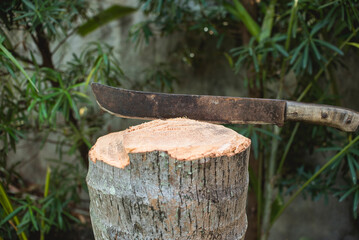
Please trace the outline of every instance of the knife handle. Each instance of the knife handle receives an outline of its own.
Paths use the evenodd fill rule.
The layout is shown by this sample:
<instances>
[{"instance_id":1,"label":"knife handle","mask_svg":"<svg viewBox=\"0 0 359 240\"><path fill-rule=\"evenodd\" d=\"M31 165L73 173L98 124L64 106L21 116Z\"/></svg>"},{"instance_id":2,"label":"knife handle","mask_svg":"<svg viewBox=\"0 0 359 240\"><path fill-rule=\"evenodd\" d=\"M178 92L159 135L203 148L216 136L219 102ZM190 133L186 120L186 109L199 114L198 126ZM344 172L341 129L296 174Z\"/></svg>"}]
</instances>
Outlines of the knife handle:
<instances>
[{"instance_id":1,"label":"knife handle","mask_svg":"<svg viewBox=\"0 0 359 240\"><path fill-rule=\"evenodd\" d=\"M347 132L355 132L358 127L359 123L359 113L345 108L326 105L305 103L298 102L292 101L286 101L286 120L293 121L299 121L322 125L333 127Z\"/></svg>"}]
</instances>

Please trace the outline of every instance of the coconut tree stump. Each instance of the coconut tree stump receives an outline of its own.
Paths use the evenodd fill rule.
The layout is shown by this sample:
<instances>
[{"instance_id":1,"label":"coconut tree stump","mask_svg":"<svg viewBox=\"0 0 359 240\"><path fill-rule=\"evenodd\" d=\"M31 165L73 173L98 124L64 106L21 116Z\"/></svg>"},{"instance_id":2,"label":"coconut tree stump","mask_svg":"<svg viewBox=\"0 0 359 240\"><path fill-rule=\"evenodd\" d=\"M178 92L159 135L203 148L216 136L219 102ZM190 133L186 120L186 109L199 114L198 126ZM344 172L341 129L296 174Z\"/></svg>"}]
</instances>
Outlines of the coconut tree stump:
<instances>
[{"instance_id":1,"label":"coconut tree stump","mask_svg":"<svg viewBox=\"0 0 359 240\"><path fill-rule=\"evenodd\" d=\"M89 153L90 162L87 180L90 197L90 213L95 239L244 239L245 232L247 227L247 219L245 210L249 177L247 168L248 163L250 140L223 126L181 118L167 120L157 120L136 126L120 132L109 134L99 138Z\"/></svg>"}]
</instances>

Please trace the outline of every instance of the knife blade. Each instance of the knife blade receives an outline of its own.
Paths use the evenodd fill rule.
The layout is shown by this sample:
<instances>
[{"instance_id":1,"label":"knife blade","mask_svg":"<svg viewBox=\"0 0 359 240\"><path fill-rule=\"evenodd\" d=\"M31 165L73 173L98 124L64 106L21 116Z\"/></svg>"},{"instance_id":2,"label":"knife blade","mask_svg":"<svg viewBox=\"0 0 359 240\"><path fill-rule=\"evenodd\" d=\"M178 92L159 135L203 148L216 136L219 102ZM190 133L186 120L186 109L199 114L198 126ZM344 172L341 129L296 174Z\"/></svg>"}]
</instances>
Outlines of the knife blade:
<instances>
[{"instance_id":1,"label":"knife blade","mask_svg":"<svg viewBox=\"0 0 359 240\"><path fill-rule=\"evenodd\" d=\"M180 117L184 117L197 120L221 124L275 124L282 127L286 121L299 121L329 126L348 132L355 132L359 124L359 113L352 110L340 107L326 105L305 103L291 101L270 99L252 98L199 95L174 94L158 93L129 90L107 86L97 83L92 83L91 86L99 106L104 110L119 117L150 120L155 119L166 119Z\"/></svg>"}]
</instances>

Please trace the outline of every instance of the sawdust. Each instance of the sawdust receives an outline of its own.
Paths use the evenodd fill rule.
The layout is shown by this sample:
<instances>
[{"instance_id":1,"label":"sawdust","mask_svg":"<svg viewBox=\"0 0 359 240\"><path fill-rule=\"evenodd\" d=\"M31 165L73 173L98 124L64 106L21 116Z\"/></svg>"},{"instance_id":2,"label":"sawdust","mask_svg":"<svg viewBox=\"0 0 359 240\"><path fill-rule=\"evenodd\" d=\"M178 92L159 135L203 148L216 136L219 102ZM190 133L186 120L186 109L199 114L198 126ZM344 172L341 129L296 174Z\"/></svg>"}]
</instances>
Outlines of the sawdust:
<instances>
[{"instance_id":1,"label":"sawdust","mask_svg":"<svg viewBox=\"0 0 359 240\"><path fill-rule=\"evenodd\" d=\"M130 163L128 153L134 153L150 152L155 150L166 152L171 157L178 160L188 161L206 157L232 156L246 149L250 144L250 139L243 136L228 128L222 126L183 118L177 118L166 120L156 120L132 127L123 131L109 134L99 138L96 143L89 152L89 156L92 161L100 160L119 168L123 168Z\"/></svg>"}]
</instances>

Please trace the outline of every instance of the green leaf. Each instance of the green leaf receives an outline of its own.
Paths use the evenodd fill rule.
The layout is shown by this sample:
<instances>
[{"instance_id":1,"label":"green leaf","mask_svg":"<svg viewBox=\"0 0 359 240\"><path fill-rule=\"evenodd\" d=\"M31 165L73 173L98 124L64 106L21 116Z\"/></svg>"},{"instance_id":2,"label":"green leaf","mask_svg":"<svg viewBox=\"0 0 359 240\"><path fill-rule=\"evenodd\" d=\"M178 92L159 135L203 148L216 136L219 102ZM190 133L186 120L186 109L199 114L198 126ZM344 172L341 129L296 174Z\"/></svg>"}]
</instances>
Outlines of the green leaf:
<instances>
[{"instance_id":1,"label":"green leaf","mask_svg":"<svg viewBox=\"0 0 359 240\"><path fill-rule=\"evenodd\" d=\"M63 95L61 95L57 100L55 104L52 108L51 111L50 120L53 121L55 117L61 103L63 98Z\"/></svg>"},{"instance_id":2,"label":"green leaf","mask_svg":"<svg viewBox=\"0 0 359 240\"><path fill-rule=\"evenodd\" d=\"M107 54L103 54L102 56L104 63L106 67L106 71L109 72L110 70L110 62L109 62Z\"/></svg>"},{"instance_id":3,"label":"green leaf","mask_svg":"<svg viewBox=\"0 0 359 240\"><path fill-rule=\"evenodd\" d=\"M258 131L264 133L266 135L270 136L279 140L281 140L281 137L275 134L270 131L266 130L262 128L255 128L255 131Z\"/></svg>"},{"instance_id":4,"label":"green leaf","mask_svg":"<svg viewBox=\"0 0 359 240\"><path fill-rule=\"evenodd\" d=\"M70 214L71 213L65 212L63 212L63 214L73 221L77 223L80 223L79 219L78 219Z\"/></svg>"},{"instance_id":5,"label":"green leaf","mask_svg":"<svg viewBox=\"0 0 359 240\"><path fill-rule=\"evenodd\" d=\"M22 211L23 209L24 211L24 206L20 206L22 207L19 207L6 216L0 223L0 227L4 224L9 221L13 218L17 216L16 215Z\"/></svg>"},{"instance_id":6,"label":"green leaf","mask_svg":"<svg viewBox=\"0 0 359 240\"><path fill-rule=\"evenodd\" d=\"M3 187L1 181L0 183L0 203L4 210L6 214L10 214L14 211L11 203L10 200L7 195L4 188ZM12 218L16 226L19 227L20 222L15 213L14 216ZM22 233L18 233L19 238L22 240L27 240L27 237L23 231ZM18 211L20 211L19 209Z\"/></svg>"},{"instance_id":7,"label":"green leaf","mask_svg":"<svg viewBox=\"0 0 359 240\"><path fill-rule=\"evenodd\" d=\"M11 203L6 193L4 188L3 187L1 181L0 184L0 203L2 206L6 214L11 214L9 213L13 212L13 208Z\"/></svg>"},{"instance_id":8,"label":"green leaf","mask_svg":"<svg viewBox=\"0 0 359 240\"><path fill-rule=\"evenodd\" d=\"M331 1L329 2L324 4L319 7L318 9L326 8L327 7L336 4L334 5L338 4L338 1Z\"/></svg>"},{"instance_id":9,"label":"green leaf","mask_svg":"<svg viewBox=\"0 0 359 240\"><path fill-rule=\"evenodd\" d=\"M256 72L259 72L259 67L257 57L254 53L252 56L252 57L255 69Z\"/></svg>"},{"instance_id":10,"label":"green leaf","mask_svg":"<svg viewBox=\"0 0 359 240\"><path fill-rule=\"evenodd\" d=\"M90 73L86 79L85 86L85 88L86 90L88 86L92 77L94 74L98 69L103 59L104 58L100 58L97 62L95 66L94 66L90 72Z\"/></svg>"},{"instance_id":11,"label":"green leaf","mask_svg":"<svg viewBox=\"0 0 359 240\"><path fill-rule=\"evenodd\" d=\"M72 128L79 138L83 140L83 142L87 145L89 149L93 146L91 144L81 132L81 130L80 130L71 123L70 124L71 128Z\"/></svg>"},{"instance_id":12,"label":"green leaf","mask_svg":"<svg viewBox=\"0 0 359 240\"><path fill-rule=\"evenodd\" d=\"M136 11L137 9L135 8L122 6L120 5L112 5L112 6L101 12L96 15L78 28L78 33L83 37L100 27L106 24L111 21L121 18L130 14Z\"/></svg>"},{"instance_id":13,"label":"green leaf","mask_svg":"<svg viewBox=\"0 0 359 240\"><path fill-rule=\"evenodd\" d=\"M318 23L312 28L312 29L310 33L311 36L315 35L318 31L324 27L327 23L326 21L322 21Z\"/></svg>"},{"instance_id":14,"label":"green leaf","mask_svg":"<svg viewBox=\"0 0 359 240\"><path fill-rule=\"evenodd\" d=\"M260 28L258 24L254 21L250 15L244 7L239 1L240 0L233 0L234 4L234 9L233 6L228 4L224 4L224 7L237 18L243 22L247 29L251 34L253 36L259 41Z\"/></svg>"},{"instance_id":15,"label":"green leaf","mask_svg":"<svg viewBox=\"0 0 359 240\"><path fill-rule=\"evenodd\" d=\"M75 91L71 92L81 98L85 99L89 99L89 96L81 92L77 91Z\"/></svg>"},{"instance_id":16,"label":"green leaf","mask_svg":"<svg viewBox=\"0 0 359 240\"><path fill-rule=\"evenodd\" d=\"M339 199L339 202L341 202L346 198L353 192L358 189L358 187L354 187L350 189Z\"/></svg>"},{"instance_id":17,"label":"green leaf","mask_svg":"<svg viewBox=\"0 0 359 240\"><path fill-rule=\"evenodd\" d=\"M275 15L275 6L276 0L271 0L270 4L266 8L266 13L263 21L259 38L259 42L264 42L262 41L270 37L272 31L274 15Z\"/></svg>"},{"instance_id":18,"label":"green leaf","mask_svg":"<svg viewBox=\"0 0 359 240\"><path fill-rule=\"evenodd\" d=\"M56 92L49 94L46 95L42 97L43 100L47 100L59 95L60 93L61 95L61 92L57 90L56 91Z\"/></svg>"},{"instance_id":19,"label":"green leaf","mask_svg":"<svg viewBox=\"0 0 359 240\"><path fill-rule=\"evenodd\" d=\"M157 8L157 13L160 13L162 8L163 0L159 0L159 2Z\"/></svg>"},{"instance_id":20,"label":"green leaf","mask_svg":"<svg viewBox=\"0 0 359 240\"><path fill-rule=\"evenodd\" d=\"M300 51L305 45L307 41L303 41L295 50L291 59L290 64L293 64L300 52Z\"/></svg>"},{"instance_id":21,"label":"green leaf","mask_svg":"<svg viewBox=\"0 0 359 240\"><path fill-rule=\"evenodd\" d=\"M24 230L27 229L29 224L32 223L29 221L31 221L30 219L29 212L26 212L26 213L21 220L20 224L16 227L18 227L18 232L17 230L18 234L20 232L26 231Z\"/></svg>"},{"instance_id":22,"label":"green leaf","mask_svg":"<svg viewBox=\"0 0 359 240\"><path fill-rule=\"evenodd\" d=\"M65 94L67 98L71 108L74 112L76 118L79 119L80 117L77 106L76 105L71 97L71 95L66 91L63 93Z\"/></svg>"},{"instance_id":23,"label":"green leaf","mask_svg":"<svg viewBox=\"0 0 359 240\"><path fill-rule=\"evenodd\" d=\"M355 158L353 157L354 160L352 161L356 169L359 170L359 163L356 159L355 161Z\"/></svg>"},{"instance_id":24,"label":"green leaf","mask_svg":"<svg viewBox=\"0 0 359 240\"><path fill-rule=\"evenodd\" d=\"M347 157L348 164L349 168L352 178L353 183L356 184L357 181L356 170L354 166L354 163L352 163L356 161L354 157L352 155L348 154Z\"/></svg>"},{"instance_id":25,"label":"green leaf","mask_svg":"<svg viewBox=\"0 0 359 240\"><path fill-rule=\"evenodd\" d=\"M304 52L302 66L303 68L307 68L306 67L308 63L309 51L309 45L306 45Z\"/></svg>"},{"instance_id":26,"label":"green leaf","mask_svg":"<svg viewBox=\"0 0 359 240\"><path fill-rule=\"evenodd\" d=\"M251 137L251 143L253 147L253 150L255 159L258 159L259 149L258 138L258 134L257 136L256 132L253 132L252 136Z\"/></svg>"},{"instance_id":27,"label":"green leaf","mask_svg":"<svg viewBox=\"0 0 359 240\"><path fill-rule=\"evenodd\" d=\"M314 42L312 41L310 41L311 46L318 60L322 59L321 58L321 56Z\"/></svg>"},{"instance_id":28,"label":"green leaf","mask_svg":"<svg viewBox=\"0 0 359 240\"><path fill-rule=\"evenodd\" d=\"M226 58L231 68L232 66L233 68L233 60L231 56L227 53L225 51L224 55Z\"/></svg>"},{"instance_id":29,"label":"green leaf","mask_svg":"<svg viewBox=\"0 0 359 240\"><path fill-rule=\"evenodd\" d=\"M274 46L283 56L288 57L289 55L287 51L280 45L278 44L274 44Z\"/></svg>"},{"instance_id":30,"label":"green leaf","mask_svg":"<svg viewBox=\"0 0 359 240\"><path fill-rule=\"evenodd\" d=\"M57 213L59 228L62 229L63 229L63 222L62 213L61 215L62 209L60 208L61 209L58 208L58 213ZM61 206L58 205L59 208Z\"/></svg>"},{"instance_id":31,"label":"green leaf","mask_svg":"<svg viewBox=\"0 0 359 240\"><path fill-rule=\"evenodd\" d=\"M44 216L43 211L39 209L39 208L35 206L31 206L32 210L36 212L42 217Z\"/></svg>"},{"instance_id":32,"label":"green leaf","mask_svg":"<svg viewBox=\"0 0 359 240\"><path fill-rule=\"evenodd\" d=\"M353 203L353 213L355 220L357 217L358 213L359 197L359 190L355 192Z\"/></svg>"},{"instance_id":33,"label":"green leaf","mask_svg":"<svg viewBox=\"0 0 359 240\"><path fill-rule=\"evenodd\" d=\"M220 35L216 44L216 48L219 49L222 45L223 40L225 36L224 34L220 34Z\"/></svg>"},{"instance_id":34,"label":"green leaf","mask_svg":"<svg viewBox=\"0 0 359 240\"><path fill-rule=\"evenodd\" d=\"M329 43L319 39L315 39L312 41L314 41L334 51L341 55L344 55L344 53L337 47Z\"/></svg>"},{"instance_id":35,"label":"green leaf","mask_svg":"<svg viewBox=\"0 0 359 240\"><path fill-rule=\"evenodd\" d=\"M22 1L27 7L35 12L37 12L36 8L30 1L26 0L22 0Z\"/></svg>"},{"instance_id":36,"label":"green leaf","mask_svg":"<svg viewBox=\"0 0 359 240\"><path fill-rule=\"evenodd\" d=\"M348 42L347 45L349 45L353 46L357 48L359 48L359 43L353 42Z\"/></svg>"},{"instance_id":37,"label":"green leaf","mask_svg":"<svg viewBox=\"0 0 359 240\"><path fill-rule=\"evenodd\" d=\"M39 230L38 225L36 219L34 215L31 207L28 208L30 214L30 218L33 225L36 231L37 231Z\"/></svg>"},{"instance_id":38,"label":"green leaf","mask_svg":"<svg viewBox=\"0 0 359 240\"><path fill-rule=\"evenodd\" d=\"M68 89L71 89L79 87L86 85L86 83L85 82L81 82L79 83L78 83L68 87Z\"/></svg>"},{"instance_id":39,"label":"green leaf","mask_svg":"<svg viewBox=\"0 0 359 240\"><path fill-rule=\"evenodd\" d=\"M32 86L36 91L36 92L40 92L39 91L27 73L24 69L20 64L6 48L0 42L0 50L3 51L7 58L8 57L15 66L19 69L30 83Z\"/></svg>"},{"instance_id":40,"label":"green leaf","mask_svg":"<svg viewBox=\"0 0 359 240\"><path fill-rule=\"evenodd\" d=\"M353 148L353 149L350 150L351 153L357 156L359 156L359 150Z\"/></svg>"},{"instance_id":41,"label":"green leaf","mask_svg":"<svg viewBox=\"0 0 359 240\"><path fill-rule=\"evenodd\" d=\"M359 136L357 136L357 137L349 142L341 151L334 156L326 163L301 186L290 198L285 204L278 212L274 218L273 221L277 220L278 218L283 212L294 200L306 187L310 184L325 170L330 166L351 147L356 143L359 141ZM359 189L359 185L356 185L342 196L339 201L343 201L349 194L357 189Z\"/></svg>"},{"instance_id":42,"label":"green leaf","mask_svg":"<svg viewBox=\"0 0 359 240\"><path fill-rule=\"evenodd\" d=\"M37 102L36 98L35 100L34 98L31 102L30 106L27 108L27 111L30 112L36 104Z\"/></svg>"},{"instance_id":43,"label":"green leaf","mask_svg":"<svg viewBox=\"0 0 359 240\"><path fill-rule=\"evenodd\" d=\"M298 0L294 0L293 3L291 10L290 18L288 27L287 32L287 36L285 46L285 48L288 52L290 45L291 35L294 39L296 37L297 23L297 17L298 4Z\"/></svg>"},{"instance_id":44,"label":"green leaf","mask_svg":"<svg viewBox=\"0 0 359 240\"><path fill-rule=\"evenodd\" d=\"M1 27L0 29L0 43L4 43L5 48L13 50L11 49L14 49L14 47L13 47L11 42L7 35Z\"/></svg>"},{"instance_id":45,"label":"green leaf","mask_svg":"<svg viewBox=\"0 0 359 240\"><path fill-rule=\"evenodd\" d=\"M148 45L149 41L150 36L154 35L153 34L148 24L144 24L142 29L145 39L145 40Z\"/></svg>"},{"instance_id":46,"label":"green leaf","mask_svg":"<svg viewBox=\"0 0 359 240\"><path fill-rule=\"evenodd\" d=\"M45 199L48 195L49 191L50 179L51 173L51 169L48 165L46 175L45 187L44 192L44 197Z\"/></svg>"},{"instance_id":47,"label":"green leaf","mask_svg":"<svg viewBox=\"0 0 359 240\"><path fill-rule=\"evenodd\" d=\"M43 101L40 105L40 114L44 117L42 118L47 119L48 117L48 116L45 103Z\"/></svg>"},{"instance_id":48,"label":"green leaf","mask_svg":"<svg viewBox=\"0 0 359 240\"><path fill-rule=\"evenodd\" d=\"M45 205L44 203L42 207L44 209L50 208L48 207L54 202L54 198L50 198L50 200L48 197L44 199L46 199Z\"/></svg>"},{"instance_id":49,"label":"green leaf","mask_svg":"<svg viewBox=\"0 0 359 240\"><path fill-rule=\"evenodd\" d=\"M227 3L224 3L223 5L227 11L231 13L233 15L239 20L241 19L241 18L236 9L231 5Z\"/></svg>"}]
</instances>

